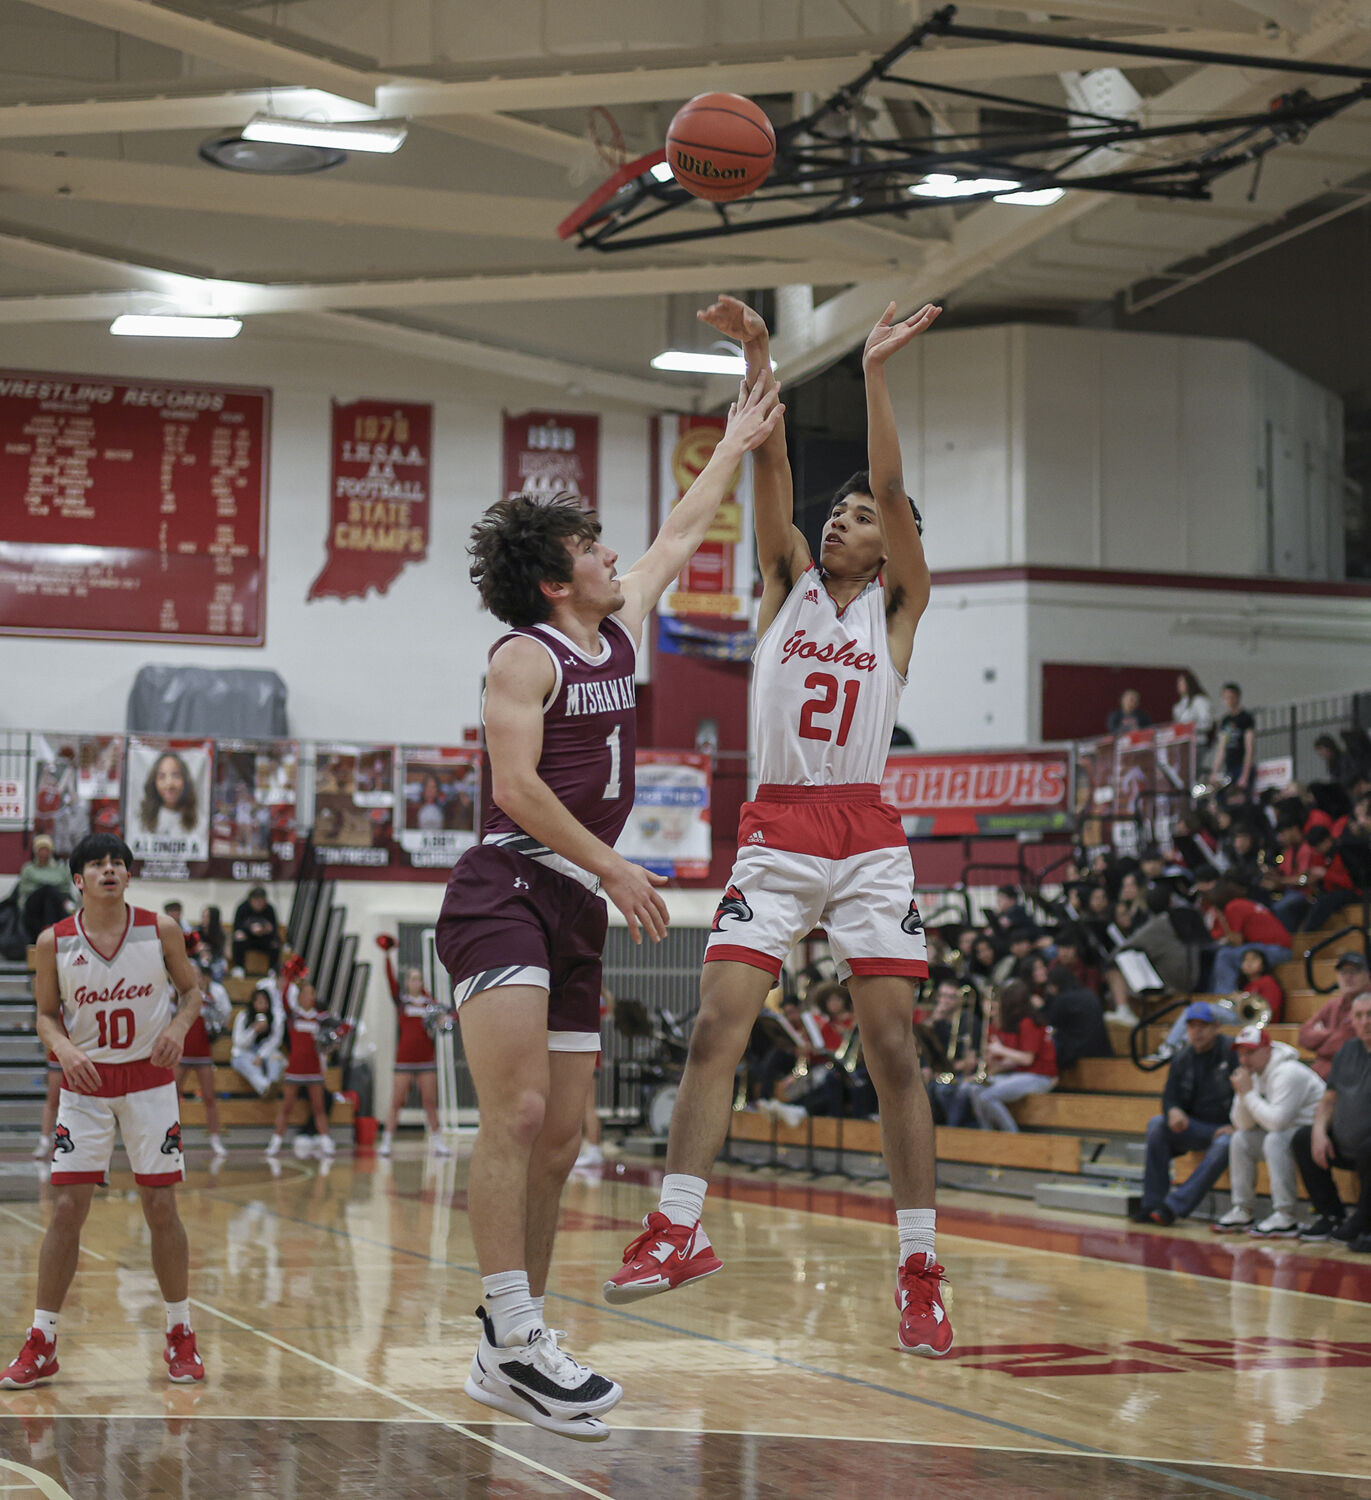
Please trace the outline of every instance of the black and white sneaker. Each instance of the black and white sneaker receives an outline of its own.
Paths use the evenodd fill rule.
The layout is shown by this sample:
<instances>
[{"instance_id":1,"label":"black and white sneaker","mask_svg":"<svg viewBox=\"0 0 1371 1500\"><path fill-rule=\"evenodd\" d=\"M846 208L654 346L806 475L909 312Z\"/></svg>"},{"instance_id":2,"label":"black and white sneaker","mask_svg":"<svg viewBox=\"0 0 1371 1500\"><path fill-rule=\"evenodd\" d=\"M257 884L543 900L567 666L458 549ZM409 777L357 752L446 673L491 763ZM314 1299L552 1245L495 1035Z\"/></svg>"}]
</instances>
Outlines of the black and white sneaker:
<instances>
[{"instance_id":1,"label":"black and white sneaker","mask_svg":"<svg viewBox=\"0 0 1371 1500\"><path fill-rule=\"evenodd\" d=\"M600 1418L622 1400L623 1388L579 1363L557 1343L567 1335L551 1329L535 1332L522 1347L504 1347L495 1343L492 1323L483 1306L475 1310L483 1325L483 1334L464 1388L467 1395L477 1402L561 1435L589 1443L607 1439L610 1430Z\"/></svg>"},{"instance_id":2,"label":"black and white sneaker","mask_svg":"<svg viewBox=\"0 0 1371 1500\"><path fill-rule=\"evenodd\" d=\"M1333 1238L1334 1230L1342 1224L1343 1220L1334 1220L1327 1216L1321 1215L1305 1226L1299 1232L1299 1239L1306 1242L1325 1242Z\"/></svg>"}]
</instances>

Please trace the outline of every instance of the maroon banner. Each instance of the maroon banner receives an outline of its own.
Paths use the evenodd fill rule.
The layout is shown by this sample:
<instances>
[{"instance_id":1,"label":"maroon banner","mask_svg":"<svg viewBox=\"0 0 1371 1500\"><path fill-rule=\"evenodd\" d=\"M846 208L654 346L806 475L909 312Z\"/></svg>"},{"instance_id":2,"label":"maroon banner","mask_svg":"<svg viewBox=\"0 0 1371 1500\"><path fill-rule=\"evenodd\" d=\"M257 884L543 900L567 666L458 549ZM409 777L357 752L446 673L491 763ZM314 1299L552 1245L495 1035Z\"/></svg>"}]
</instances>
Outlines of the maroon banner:
<instances>
[{"instance_id":1,"label":"maroon banner","mask_svg":"<svg viewBox=\"0 0 1371 1500\"><path fill-rule=\"evenodd\" d=\"M598 497L599 416L594 414L535 411L516 415L505 413L503 423L503 494L508 497L519 494L550 496L562 491L578 495L584 509L596 509Z\"/></svg>"},{"instance_id":2,"label":"maroon banner","mask_svg":"<svg viewBox=\"0 0 1371 1500\"><path fill-rule=\"evenodd\" d=\"M261 644L264 638L269 390L0 370L0 631L18 634L160 640L204 644Z\"/></svg>"},{"instance_id":3,"label":"maroon banner","mask_svg":"<svg viewBox=\"0 0 1371 1500\"><path fill-rule=\"evenodd\" d=\"M407 563L421 561L427 556L431 485L432 407L428 404L369 401L332 404L330 525L326 544L328 560L310 587L306 600L364 598L371 587L384 595Z\"/></svg>"},{"instance_id":4,"label":"maroon banner","mask_svg":"<svg viewBox=\"0 0 1371 1500\"><path fill-rule=\"evenodd\" d=\"M935 836L1064 829L1070 826L1072 779L1071 752L1066 748L1013 751L986 751L958 754L902 754L890 756L882 783L882 797L900 812L910 836Z\"/></svg>"}]
</instances>

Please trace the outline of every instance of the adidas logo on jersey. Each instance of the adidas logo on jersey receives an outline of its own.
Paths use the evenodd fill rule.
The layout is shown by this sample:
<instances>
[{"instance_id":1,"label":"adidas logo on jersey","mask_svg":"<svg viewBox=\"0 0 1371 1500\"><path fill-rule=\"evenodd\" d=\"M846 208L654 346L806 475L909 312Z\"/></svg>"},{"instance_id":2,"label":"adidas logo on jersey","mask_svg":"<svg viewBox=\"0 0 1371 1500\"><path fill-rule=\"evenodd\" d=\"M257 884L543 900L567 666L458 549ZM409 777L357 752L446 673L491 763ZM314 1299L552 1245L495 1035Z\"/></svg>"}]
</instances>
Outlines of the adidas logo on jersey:
<instances>
[{"instance_id":1,"label":"adidas logo on jersey","mask_svg":"<svg viewBox=\"0 0 1371 1500\"><path fill-rule=\"evenodd\" d=\"M754 844L765 845L765 840L763 833L759 830L754 830L748 837L746 841L749 844Z\"/></svg>"},{"instance_id":2,"label":"adidas logo on jersey","mask_svg":"<svg viewBox=\"0 0 1371 1500\"><path fill-rule=\"evenodd\" d=\"M73 967L82 965L86 965L88 961L83 953L79 953L73 962Z\"/></svg>"},{"instance_id":3,"label":"adidas logo on jersey","mask_svg":"<svg viewBox=\"0 0 1371 1500\"><path fill-rule=\"evenodd\" d=\"M811 588L806 591L804 598L804 603L818 603L818 588Z\"/></svg>"}]
</instances>

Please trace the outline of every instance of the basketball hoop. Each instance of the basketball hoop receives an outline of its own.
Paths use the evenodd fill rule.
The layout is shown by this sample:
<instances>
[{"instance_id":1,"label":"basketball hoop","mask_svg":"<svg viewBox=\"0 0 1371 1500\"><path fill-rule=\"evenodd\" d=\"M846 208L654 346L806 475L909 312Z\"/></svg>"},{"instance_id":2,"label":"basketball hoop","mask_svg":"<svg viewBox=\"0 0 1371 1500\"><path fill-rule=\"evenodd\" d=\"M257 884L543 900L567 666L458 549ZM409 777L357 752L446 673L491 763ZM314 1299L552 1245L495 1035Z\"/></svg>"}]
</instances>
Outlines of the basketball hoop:
<instances>
[{"instance_id":1,"label":"basketball hoop","mask_svg":"<svg viewBox=\"0 0 1371 1500\"><path fill-rule=\"evenodd\" d=\"M606 107L596 105L587 110L587 134L600 160L609 171L614 172L623 166L629 158L622 132L615 118Z\"/></svg>"}]
</instances>

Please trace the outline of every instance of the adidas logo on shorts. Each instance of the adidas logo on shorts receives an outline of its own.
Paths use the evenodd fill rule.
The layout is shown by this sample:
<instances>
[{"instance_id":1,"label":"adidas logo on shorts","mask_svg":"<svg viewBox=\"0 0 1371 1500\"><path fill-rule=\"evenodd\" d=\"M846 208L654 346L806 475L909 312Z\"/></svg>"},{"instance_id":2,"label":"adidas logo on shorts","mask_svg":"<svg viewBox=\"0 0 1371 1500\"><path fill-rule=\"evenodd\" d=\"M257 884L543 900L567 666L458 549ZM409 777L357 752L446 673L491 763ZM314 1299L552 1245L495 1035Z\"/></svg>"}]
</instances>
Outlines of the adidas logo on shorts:
<instances>
[{"instance_id":1,"label":"adidas logo on shorts","mask_svg":"<svg viewBox=\"0 0 1371 1500\"><path fill-rule=\"evenodd\" d=\"M748 837L746 842L750 844L765 844L765 839L763 833L759 830L754 830Z\"/></svg>"}]
</instances>

